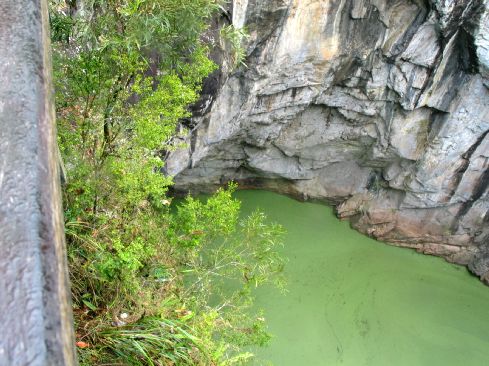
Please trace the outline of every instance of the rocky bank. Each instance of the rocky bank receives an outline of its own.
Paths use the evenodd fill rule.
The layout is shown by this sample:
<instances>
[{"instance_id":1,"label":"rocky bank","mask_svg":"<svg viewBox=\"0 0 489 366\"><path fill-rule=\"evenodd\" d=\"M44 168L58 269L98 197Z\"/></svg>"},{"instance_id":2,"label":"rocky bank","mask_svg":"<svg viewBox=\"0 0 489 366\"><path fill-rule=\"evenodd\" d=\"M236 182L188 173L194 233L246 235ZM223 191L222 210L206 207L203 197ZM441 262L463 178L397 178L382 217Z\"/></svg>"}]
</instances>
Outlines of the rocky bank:
<instances>
[{"instance_id":1,"label":"rocky bank","mask_svg":"<svg viewBox=\"0 0 489 366\"><path fill-rule=\"evenodd\" d=\"M325 200L335 205L340 218L347 219L361 232L395 245L414 248L421 252L441 256L452 262L468 265L473 272L489 284L489 0L235 0L228 18L237 27L246 27L248 32L246 65L227 73L225 61L216 51L216 58L223 62L223 68L209 79L204 89L204 96L189 125L192 131L183 139L187 146L170 153L167 158L167 173L174 176L177 189L199 191L211 189L232 179L245 186L271 189L305 198Z\"/></svg>"}]
</instances>

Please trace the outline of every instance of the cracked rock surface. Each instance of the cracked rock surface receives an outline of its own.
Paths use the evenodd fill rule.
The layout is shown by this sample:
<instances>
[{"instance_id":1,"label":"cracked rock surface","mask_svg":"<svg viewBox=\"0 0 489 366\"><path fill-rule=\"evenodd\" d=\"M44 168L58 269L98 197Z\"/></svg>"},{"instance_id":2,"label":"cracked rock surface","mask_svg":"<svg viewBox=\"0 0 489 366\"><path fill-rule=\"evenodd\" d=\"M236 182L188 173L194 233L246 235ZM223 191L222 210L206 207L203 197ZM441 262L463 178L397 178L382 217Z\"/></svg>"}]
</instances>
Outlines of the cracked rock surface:
<instances>
[{"instance_id":1,"label":"cracked rock surface","mask_svg":"<svg viewBox=\"0 0 489 366\"><path fill-rule=\"evenodd\" d=\"M234 0L232 19L238 26L245 25L249 31L246 65L231 73L221 72L218 83L214 80L214 90L192 120L192 131L185 139L187 147L170 153L167 160L167 173L175 176L176 187L181 190L205 191L234 179L249 187L261 187L302 197L326 200L335 205L339 218L348 218L357 230L394 245L414 248L421 252L441 256L452 262L466 265L484 280L489 281L489 1L449 0Z\"/></svg>"}]
</instances>

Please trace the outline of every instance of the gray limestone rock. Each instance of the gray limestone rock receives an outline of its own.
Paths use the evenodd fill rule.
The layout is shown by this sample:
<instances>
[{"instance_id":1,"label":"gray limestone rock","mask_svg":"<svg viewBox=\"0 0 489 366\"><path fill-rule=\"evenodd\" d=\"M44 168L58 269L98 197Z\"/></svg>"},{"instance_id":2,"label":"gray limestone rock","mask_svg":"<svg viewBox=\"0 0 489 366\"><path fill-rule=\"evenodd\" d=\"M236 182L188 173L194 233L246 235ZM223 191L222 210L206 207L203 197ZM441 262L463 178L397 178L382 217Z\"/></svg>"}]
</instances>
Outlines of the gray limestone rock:
<instances>
[{"instance_id":1,"label":"gray limestone rock","mask_svg":"<svg viewBox=\"0 0 489 366\"><path fill-rule=\"evenodd\" d=\"M244 186L263 187L305 198L322 199L336 205L339 217L350 219L353 226L362 232L395 245L414 248L421 252L441 256L453 262L467 264L472 271L483 278L488 278L489 206L489 49L488 38L489 0L434 0L428 1L406 0L340 0L336 1L320 0L235 0L233 18L236 26L246 26L250 33L246 65L226 76L207 112L194 118L196 127L186 139L187 148L170 153L167 162L167 173L174 176L177 189L205 191L234 178Z\"/></svg>"}]
</instances>

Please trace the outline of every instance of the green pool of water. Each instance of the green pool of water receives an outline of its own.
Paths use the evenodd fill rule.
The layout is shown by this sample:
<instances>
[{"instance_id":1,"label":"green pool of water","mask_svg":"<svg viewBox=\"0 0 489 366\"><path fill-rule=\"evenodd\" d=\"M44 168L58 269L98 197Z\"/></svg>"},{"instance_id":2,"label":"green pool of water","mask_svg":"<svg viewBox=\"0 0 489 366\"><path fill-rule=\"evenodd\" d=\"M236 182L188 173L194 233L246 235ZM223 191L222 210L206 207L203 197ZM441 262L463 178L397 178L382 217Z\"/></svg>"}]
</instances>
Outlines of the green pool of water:
<instances>
[{"instance_id":1,"label":"green pool of water","mask_svg":"<svg viewBox=\"0 0 489 366\"><path fill-rule=\"evenodd\" d=\"M437 365L450 366L489 365L489 288L483 285L463 268L449 264L438 258L420 255L410 250L388 246L368 238L349 228L348 223L337 221L330 208L320 204L298 202L287 197L264 191L241 191L236 194L243 203L243 212L250 212L258 207L266 213L271 220L281 223L287 231L283 253L289 260L286 270L288 293L284 295L277 291L262 289L257 291L257 307L264 309L269 328L274 337L268 347L254 350L258 357L254 365L267 365L269 360L276 366L366 365L381 366L396 366Z\"/></svg>"}]
</instances>

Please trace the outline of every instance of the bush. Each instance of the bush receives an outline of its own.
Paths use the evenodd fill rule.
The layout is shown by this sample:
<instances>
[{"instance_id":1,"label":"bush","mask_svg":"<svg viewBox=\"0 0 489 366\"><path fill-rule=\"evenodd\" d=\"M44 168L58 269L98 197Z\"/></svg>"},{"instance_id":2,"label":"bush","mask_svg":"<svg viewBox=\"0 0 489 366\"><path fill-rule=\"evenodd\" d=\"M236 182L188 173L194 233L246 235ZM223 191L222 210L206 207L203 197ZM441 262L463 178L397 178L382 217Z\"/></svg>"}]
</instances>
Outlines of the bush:
<instances>
[{"instance_id":1,"label":"bush","mask_svg":"<svg viewBox=\"0 0 489 366\"><path fill-rule=\"evenodd\" d=\"M275 252L282 230L276 225L269 225L262 214L256 213L244 220L239 219L239 202L231 197L236 187L232 184L204 201L188 197L173 212L167 192L172 180L161 174L163 151L169 149L179 120L190 115L186 107L198 99L202 81L216 66L208 59L206 46L200 40L209 18L220 4L214 0L88 0L76 9L77 2L50 0L50 9L59 143L69 179L63 188L69 265L73 299L77 343L81 365L228 365L242 362L252 356L242 348L254 344L264 344L268 338L262 316L249 313L252 287L274 279L279 284L283 261Z\"/></svg>"}]
</instances>

